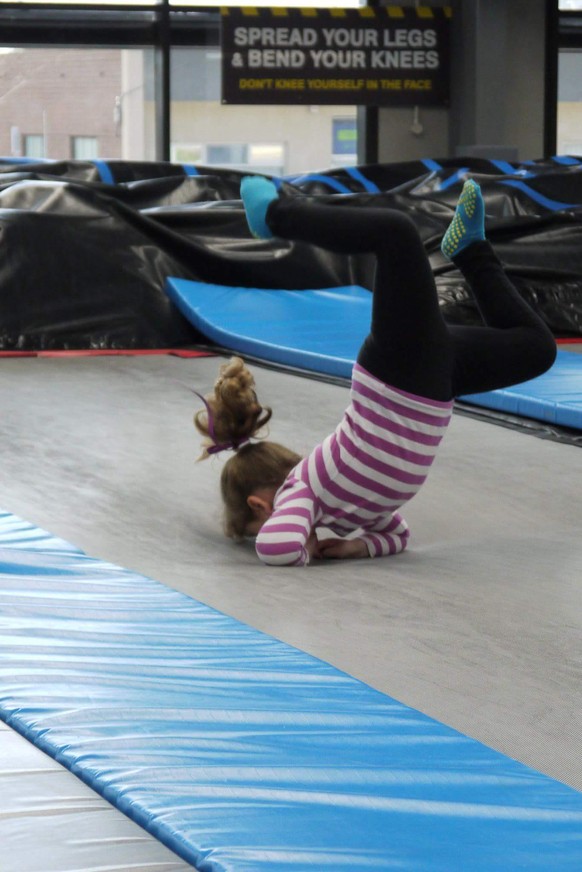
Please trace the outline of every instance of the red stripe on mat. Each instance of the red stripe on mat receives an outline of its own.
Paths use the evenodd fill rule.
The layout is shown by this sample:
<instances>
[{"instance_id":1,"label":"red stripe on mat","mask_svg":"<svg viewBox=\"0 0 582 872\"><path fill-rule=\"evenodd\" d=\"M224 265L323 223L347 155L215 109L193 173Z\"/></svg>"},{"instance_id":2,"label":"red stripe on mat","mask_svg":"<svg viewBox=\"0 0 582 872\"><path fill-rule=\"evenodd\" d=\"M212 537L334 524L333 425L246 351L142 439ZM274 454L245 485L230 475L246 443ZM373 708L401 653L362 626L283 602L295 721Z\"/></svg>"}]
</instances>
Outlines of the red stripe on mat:
<instances>
[{"instance_id":1,"label":"red stripe on mat","mask_svg":"<svg viewBox=\"0 0 582 872\"><path fill-rule=\"evenodd\" d=\"M92 356L112 356L127 355L131 356L144 355L172 355L185 358L216 356L214 352L182 349L82 349L78 350L58 350L36 351L0 351L0 357L69 357Z\"/></svg>"},{"instance_id":2,"label":"red stripe on mat","mask_svg":"<svg viewBox=\"0 0 582 872\"><path fill-rule=\"evenodd\" d=\"M573 337L571 338L560 338L556 340L557 344L577 344L582 343L582 337Z\"/></svg>"}]
</instances>

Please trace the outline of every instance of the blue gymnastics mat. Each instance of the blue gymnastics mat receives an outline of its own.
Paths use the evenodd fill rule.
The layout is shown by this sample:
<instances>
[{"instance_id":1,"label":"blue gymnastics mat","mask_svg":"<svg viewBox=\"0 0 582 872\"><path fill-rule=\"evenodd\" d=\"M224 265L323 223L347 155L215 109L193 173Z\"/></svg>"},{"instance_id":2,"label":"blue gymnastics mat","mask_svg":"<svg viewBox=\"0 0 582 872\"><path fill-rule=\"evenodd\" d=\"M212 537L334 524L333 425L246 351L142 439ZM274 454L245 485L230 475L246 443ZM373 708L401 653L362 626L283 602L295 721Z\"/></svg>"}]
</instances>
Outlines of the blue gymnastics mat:
<instances>
[{"instance_id":1,"label":"blue gymnastics mat","mask_svg":"<svg viewBox=\"0 0 582 872\"><path fill-rule=\"evenodd\" d=\"M273 362L334 376L350 378L352 367L362 341L369 331L371 308L371 293L356 285L314 290L270 290L216 285L170 277L166 282L167 293L183 314L196 328L213 342L238 352Z\"/></svg>"},{"instance_id":2,"label":"blue gymnastics mat","mask_svg":"<svg viewBox=\"0 0 582 872\"><path fill-rule=\"evenodd\" d=\"M167 293L186 318L212 342L237 352L269 361L337 377L350 378L352 367L362 341L369 331L371 308L371 293L359 286L297 291L223 286L169 277L166 283ZM549 372L538 378L507 389L461 397L463 401L499 411L532 418L556 425L582 429L582 355L559 350L556 362Z\"/></svg>"},{"instance_id":3,"label":"blue gymnastics mat","mask_svg":"<svg viewBox=\"0 0 582 872\"><path fill-rule=\"evenodd\" d=\"M0 571L1 603L0 714L3 720L66 767L201 872L320 872L339 869L414 872L511 872L515 870L577 872L582 868L582 794L509 758L380 693L335 668L146 577L59 546L59 540L5 513L0 516ZM23 546L15 547L15 530Z\"/></svg>"},{"instance_id":4,"label":"blue gymnastics mat","mask_svg":"<svg viewBox=\"0 0 582 872\"><path fill-rule=\"evenodd\" d=\"M582 430L582 354L562 350L558 350L556 362L550 370L538 378L501 390L469 395L461 399L470 403L505 413L528 417L548 423Z\"/></svg>"}]
</instances>

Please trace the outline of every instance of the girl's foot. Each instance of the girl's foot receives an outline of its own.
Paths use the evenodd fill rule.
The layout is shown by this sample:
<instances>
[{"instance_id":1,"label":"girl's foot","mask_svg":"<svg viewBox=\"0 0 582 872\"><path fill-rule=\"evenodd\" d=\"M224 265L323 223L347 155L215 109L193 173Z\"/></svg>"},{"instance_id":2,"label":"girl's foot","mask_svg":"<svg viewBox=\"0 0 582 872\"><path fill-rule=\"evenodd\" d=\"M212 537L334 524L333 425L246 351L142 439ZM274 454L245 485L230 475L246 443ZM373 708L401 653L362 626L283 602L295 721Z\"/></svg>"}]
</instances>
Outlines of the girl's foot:
<instances>
[{"instance_id":1,"label":"girl's foot","mask_svg":"<svg viewBox=\"0 0 582 872\"><path fill-rule=\"evenodd\" d=\"M474 242L485 240L484 219L484 205L479 185L474 180L470 179L465 182L457 205L454 217L442 240L441 247L442 252L447 258L452 259L461 251Z\"/></svg>"},{"instance_id":2,"label":"girl's foot","mask_svg":"<svg viewBox=\"0 0 582 872\"><path fill-rule=\"evenodd\" d=\"M271 202L277 198L277 188L273 182L262 176L251 176L243 178L240 189L241 197L245 208L248 226L253 236L257 238L267 239L272 238L273 234L266 222L266 213Z\"/></svg>"}]
</instances>

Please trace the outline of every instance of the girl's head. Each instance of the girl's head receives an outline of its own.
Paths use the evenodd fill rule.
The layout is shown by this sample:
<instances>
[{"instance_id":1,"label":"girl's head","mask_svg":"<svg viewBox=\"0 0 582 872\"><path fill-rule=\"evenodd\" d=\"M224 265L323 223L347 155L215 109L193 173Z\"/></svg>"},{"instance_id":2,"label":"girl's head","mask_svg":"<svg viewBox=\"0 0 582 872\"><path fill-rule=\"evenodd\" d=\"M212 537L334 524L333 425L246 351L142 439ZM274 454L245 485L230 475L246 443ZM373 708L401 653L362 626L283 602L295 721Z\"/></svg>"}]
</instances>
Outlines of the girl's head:
<instances>
[{"instance_id":1,"label":"girl's head","mask_svg":"<svg viewBox=\"0 0 582 872\"><path fill-rule=\"evenodd\" d=\"M234 357L227 363L222 365L212 394L205 396L206 409L195 413L194 423L199 432L209 439L203 457L220 450L231 448L236 452L226 463L221 473L221 491L225 510L224 525L226 536L238 539L253 532L253 525L257 517L257 506L253 495L274 492L283 482L289 472L300 460L300 456L276 443L265 441L252 443L248 441L269 422L272 414L271 409L260 404L256 396L254 377L241 358Z\"/></svg>"}]
</instances>

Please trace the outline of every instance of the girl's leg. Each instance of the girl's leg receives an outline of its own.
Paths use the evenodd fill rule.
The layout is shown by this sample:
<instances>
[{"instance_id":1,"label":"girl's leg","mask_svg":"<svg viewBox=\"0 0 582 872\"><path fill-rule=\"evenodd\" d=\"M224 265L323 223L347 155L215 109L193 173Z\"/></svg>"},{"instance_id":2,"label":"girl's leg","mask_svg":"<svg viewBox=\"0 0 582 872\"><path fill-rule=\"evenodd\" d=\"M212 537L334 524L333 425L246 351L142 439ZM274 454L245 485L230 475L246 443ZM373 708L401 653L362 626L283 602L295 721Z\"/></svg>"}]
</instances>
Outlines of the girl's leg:
<instances>
[{"instance_id":1,"label":"girl's leg","mask_svg":"<svg viewBox=\"0 0 582 872\"><path fill-rule=\"evenodd\" d=\"M485 240L484 223L484 205L479 187L473 180L468 180L465 184L453 219L443 239L441 249L459 268L467 280L474 296L485 326L481 327L464 327L454 326L450 328L454 351L452 387L455 396L497 389L531 379L547 370L555 359L556 345L550 330L521 297L509 279L489 243Z\"/></svg>"},{"instance_id":2,"label":"girl's leg","mask_svg":"<svg viewBox=\"0 0 582 872\"><path fill-rule=\"evenodd\" d=\"M550 329L522 298L508 277L488 241L474 242L452 258L467 280L486 327L450 327L454 348L453 391L455 396L498 389L534 378L550 368L556 357L556 344Z\"/></svg>"},{"instance_id":3,"label":"girl's leg","mask_svg":"<svg viewBox=\"0 0 582 872\"><path fill-rule=\"evenodd\" d=\"M268 230L274 235L319 246L336 253L349 254L372 253L376 258L376 272L374 285L370 333L364 342L358 357L359 363L383 381L397 388L434 399L447 400L451 398L452 347L448 329L441 315L433 275L421 240L414 224L404 213L382 208L351 208L348 202L327 204L303 197L276 197L269 201L263 213ZM249 209L243 188L243 196L248 215Z\"/></svg>"}]
</instances>

